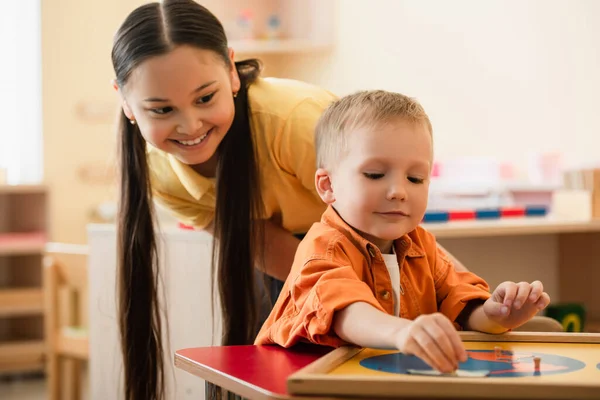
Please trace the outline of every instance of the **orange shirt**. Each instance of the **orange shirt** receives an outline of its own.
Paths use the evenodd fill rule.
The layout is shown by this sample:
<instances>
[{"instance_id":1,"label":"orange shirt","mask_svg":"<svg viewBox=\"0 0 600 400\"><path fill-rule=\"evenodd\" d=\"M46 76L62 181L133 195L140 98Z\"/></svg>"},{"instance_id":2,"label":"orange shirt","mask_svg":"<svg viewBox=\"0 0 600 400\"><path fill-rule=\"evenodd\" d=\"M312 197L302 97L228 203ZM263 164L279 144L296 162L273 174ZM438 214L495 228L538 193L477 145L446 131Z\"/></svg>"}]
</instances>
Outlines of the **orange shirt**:
<instances>
[{"instance_id":1,"label":"orange shirt","mask_svg":"<svg viewBox=\"0 0 600 400\"><path fill-rule=\"evenodd\" d=\"M334 347L345 344L332 330L332 323L335 312L355 302L365 302L382 311L393 315L394 309L391 280L381 253L378 248L356 233L337 213L333 208L329 207L323 215L320 222L313 225L298 248L292 268L274 308L256 338L255 344L278 344L288 348L301 340ZM473 273L456 271L444 252L438 248L434 236L419 226L393 243L400 267L400 317L413 320L420 315L441 312L457 325L456 319L470 300L486 300L490 297L489 288L485 281Z\"/></svg>"}]
</instances>

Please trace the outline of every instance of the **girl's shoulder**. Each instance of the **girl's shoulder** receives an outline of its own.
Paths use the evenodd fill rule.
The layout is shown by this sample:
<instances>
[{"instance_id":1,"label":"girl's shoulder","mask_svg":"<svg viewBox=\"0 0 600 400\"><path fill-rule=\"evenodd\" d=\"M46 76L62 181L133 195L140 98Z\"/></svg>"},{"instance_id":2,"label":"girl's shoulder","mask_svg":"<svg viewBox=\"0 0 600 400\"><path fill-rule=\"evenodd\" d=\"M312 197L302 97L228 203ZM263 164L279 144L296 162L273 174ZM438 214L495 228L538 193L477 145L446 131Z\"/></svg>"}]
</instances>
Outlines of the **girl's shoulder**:
<instances>
[{"instance_id":1,"label":"girl's shoulder","mask_svg":"<svg viewBox=\"0 0 600 400\"><path fill-rule=\"evenodd\" d=\"M305 82L290 79L274 78L260 78L249 86L249 101L252 114L258 113L260 114L264 113L275 117L286 118L301 104L307 102L311 102L324 110L330 103L336 99L336 96L327 90Z\"/></svg>"}]
</instances>

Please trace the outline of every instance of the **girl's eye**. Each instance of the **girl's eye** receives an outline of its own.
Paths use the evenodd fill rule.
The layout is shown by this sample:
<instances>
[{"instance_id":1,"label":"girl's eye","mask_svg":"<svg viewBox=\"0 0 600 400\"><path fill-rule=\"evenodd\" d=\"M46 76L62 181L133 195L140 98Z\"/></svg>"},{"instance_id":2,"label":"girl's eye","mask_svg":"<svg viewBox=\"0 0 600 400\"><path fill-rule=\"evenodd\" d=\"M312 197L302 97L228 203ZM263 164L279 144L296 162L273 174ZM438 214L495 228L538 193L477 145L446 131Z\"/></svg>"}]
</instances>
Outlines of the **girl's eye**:
<instances>
[{"instance_id":1,"label":"girl's eye","mask_svg":"<svg viewBox=\"0 0 600 400\"><path fill-rule=\"evenodd\" d=\"M211 93L211 94L206 95L199 98L197 102L199 104L204 104L210 102L210 101L214 96L215 93Z\"/></svg>"},{"instance_id":2,"label":"girl's eye","mask_svg":"<svg viewBox=\"0 0 600 400\"><path fill-rule=\"evenodd\" d=\"M413 183L418 184L422 184L424 181L424 179L413 177L408 177L408 180Z\"/></svg>"},{"instance_id":3,"label":"girl's eye","mask_svg":"<svg viewBox=\"0 0 600 400\"><path fill-rule=\"evenodd\" d=\"M169 113L174 109L171 107L163 107L159 108L156 108L150 109L150 113L151 112L158 115L164 115Z\"/></svg>"},{"instance_id":4,"label":"girl's eye","mask_svg":"<svg viewBox=\"0 0 600 400\"><path fill-rule=\"evenodd\" d=\"M376 180L381 178L385 175L382 173L363 173L363 174L367 179Z\"/></svg>"}]
</instances>

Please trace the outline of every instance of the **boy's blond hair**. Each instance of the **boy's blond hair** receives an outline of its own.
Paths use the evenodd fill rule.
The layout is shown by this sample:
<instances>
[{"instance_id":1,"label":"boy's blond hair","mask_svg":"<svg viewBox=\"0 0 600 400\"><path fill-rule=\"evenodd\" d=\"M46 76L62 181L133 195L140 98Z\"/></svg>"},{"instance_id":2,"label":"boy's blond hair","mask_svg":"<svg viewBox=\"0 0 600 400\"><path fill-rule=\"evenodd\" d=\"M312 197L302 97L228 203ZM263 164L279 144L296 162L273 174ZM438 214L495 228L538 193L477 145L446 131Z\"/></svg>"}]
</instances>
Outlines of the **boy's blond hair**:
<instances>
[{"instance_id":1,"label":"boy's blond hair","mask_svg":"<svg viewBox=\"0 0 600 400\"><path fill-rule=\"evenodd\" d=\"M374 128L393 119L398 118L425 125L431 134L432 128L429 118L420 104L414 99L398 93L379 90L362 91L343 97L330 105L321 116L315 128L315 141L317 168L327 168L334 162L340 159L346 149L346 140L347 134L357 129L369 126Z\"/></svg>"}]
</instances>

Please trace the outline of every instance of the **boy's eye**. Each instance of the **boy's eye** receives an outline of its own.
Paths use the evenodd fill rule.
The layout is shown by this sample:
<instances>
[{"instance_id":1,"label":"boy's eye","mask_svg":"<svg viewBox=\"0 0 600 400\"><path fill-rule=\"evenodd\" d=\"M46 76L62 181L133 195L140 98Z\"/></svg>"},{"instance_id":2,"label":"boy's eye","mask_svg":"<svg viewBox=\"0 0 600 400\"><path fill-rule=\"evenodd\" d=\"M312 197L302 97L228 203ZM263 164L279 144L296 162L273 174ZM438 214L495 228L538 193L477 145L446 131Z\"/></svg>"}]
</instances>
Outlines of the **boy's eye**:
<instances>
[{"instance_id":1,"label":"boy's eye","mask_svg":"<svg viewBox=\"0 0 600 400\"><path fill-rule=\"evenodd\" d=\"M209 102L213 97L215 93L211 93L211 94L206 95L199 98L197 101L198 104L204 104Z\"/></svg>"},{"instance_id":2,"label":"boy's eye","mask_svg":"<svg viewBox=\"0 0 600 400\"><path fill-rule=\"evenodd\" d=\"M171 107L162 107L160 108L153 108L149 110L151 112L158 115L164 115L169 113L174 109Z\"/></svg>"},{"instance_id":3,"label":"boy's eye","mask_svg":"<svg viewBox=\"0 0 600 400\"><path fill-rule=\"evenodd\" d=\"M413 177L408 177L408 180L413 183L418 184L422 184L424 181L424 179Z\"/></svg>"},{"instance_id":4,"label":"boy's eye","mask_svg":"<svg viewBox=\"0 0 600 400\"><path fill-rule=\"evenodd\" d=\"M367 179L376 180L381 178L385 175L382 173L363 173L363 174Z\"/></svg>"}]
</instances>

